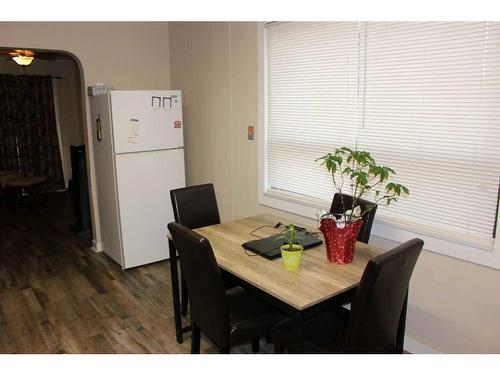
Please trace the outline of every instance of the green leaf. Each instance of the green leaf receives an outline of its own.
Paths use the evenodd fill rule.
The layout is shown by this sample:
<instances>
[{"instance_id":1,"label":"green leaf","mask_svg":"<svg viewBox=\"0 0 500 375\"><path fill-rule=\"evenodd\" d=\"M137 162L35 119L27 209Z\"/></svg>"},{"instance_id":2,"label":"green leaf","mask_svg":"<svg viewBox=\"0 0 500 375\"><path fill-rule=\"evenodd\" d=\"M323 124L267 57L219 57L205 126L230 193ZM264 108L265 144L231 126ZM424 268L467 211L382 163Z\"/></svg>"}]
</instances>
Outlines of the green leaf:
<instances>
[{"instance_id":1,"label":"green leaf","mask_svg":"<svg viewBox=\"0 0 500 375\"><path fill-rule=\"evenodd\" d=\"M331 156L331 159L336 162L339 166L342 164L343 160L343 158L339 156Z\"/></svg>"},{"instance_id":2,"label":"green leaf","mask_svg":"<svg viewBox=\"0 0 500 375\"><path fill-rule=\"evenodd\" d=\"M351 153L352 155L353 151L349 148L344 146L345 147L340 147L342 148L338 149L345 153Z\"/></svg>"},{"instance_id":3,"label":"green leaf","mask_svg":"<svg viewBox=\"0 0 500 375\"><path fill-rule=\"evenodd\" d=\"M331 158L331 153L329 153L325 155L316 159L315 158L315 162L322 161L320 165L322 165L326 164L327 160Z\"/></svg>"},{"instance_id":4,"label":"green leaf","mask_svg":"<svg viewBox=\"0 0 500 375\"><path fill-rule=\"evenodd\" d=\"M332 163L330 158L329 158L327 159L326 160L326 166L329 172L330 170L331 172L332 167Z\"/></svg>"},{"instance_id":5,"label":"green leaf","mask_svg":"<svg viewBox=\"0 0 500 375\"><path fill-rule=\"evenodd\" d=\"M352 168L348 167L346 167L342 172L342 174L349 175L353 173L355 171Z\"/></svg>"}]
</instances>

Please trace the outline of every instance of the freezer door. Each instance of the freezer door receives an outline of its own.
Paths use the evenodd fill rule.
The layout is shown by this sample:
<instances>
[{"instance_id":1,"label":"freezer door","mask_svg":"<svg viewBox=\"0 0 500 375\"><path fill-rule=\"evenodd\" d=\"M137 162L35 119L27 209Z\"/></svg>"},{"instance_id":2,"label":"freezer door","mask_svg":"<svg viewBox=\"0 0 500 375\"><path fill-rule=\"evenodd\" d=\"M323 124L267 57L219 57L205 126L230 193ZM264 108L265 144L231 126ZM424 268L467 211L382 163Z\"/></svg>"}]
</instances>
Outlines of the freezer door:
<instances>
[{"instance_id":1,"label":"freezer door","mask_svg":"<svg viewBox=\"0 0 500 375\"><path fill-rule=\"evenodd\" d=\"M159 91L132 90L130 91L112 91L111 95L115 153L123 153L178 148L183 147L183 132L181 92L177 90Z\"/></svg>"},{"instance_id":2,"label":"freezer door","mask_svg":"<svg viewBox=\"0 0 500 375\"><path fill-rule=\"evenodd\" d=\"M167 224L174 220L169 190L185 186L184 157L183 148L174 150L145 152L116 155L116 161L117 183L119 200L122 243L123 248L124 268L128 268L163 260L169 258L167 234Z\"/></svg>"}]
</instances>

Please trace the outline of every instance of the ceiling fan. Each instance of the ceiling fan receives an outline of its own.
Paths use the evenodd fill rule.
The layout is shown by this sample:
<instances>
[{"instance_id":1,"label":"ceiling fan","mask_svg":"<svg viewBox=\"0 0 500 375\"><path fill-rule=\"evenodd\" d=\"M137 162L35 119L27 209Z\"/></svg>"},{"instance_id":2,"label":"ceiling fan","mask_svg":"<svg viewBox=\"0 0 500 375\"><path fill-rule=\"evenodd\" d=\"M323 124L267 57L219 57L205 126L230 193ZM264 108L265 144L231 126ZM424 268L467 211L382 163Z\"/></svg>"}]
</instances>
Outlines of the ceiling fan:
<instances>
[{"instance_id":1,"label":"ceiling fan","mask_svg":"<svg viewBox=\"0 0 500 375\"><path fill-rule=\"evenodd\" d=\"M0 58L3 56L5 60L14 60L18 64L22 66L27 66L31 64L34 59L51 60L55 60L60 54L53 52L36 51L24 49L18 49L0 48Z\"/></svg>"}]
</instances>

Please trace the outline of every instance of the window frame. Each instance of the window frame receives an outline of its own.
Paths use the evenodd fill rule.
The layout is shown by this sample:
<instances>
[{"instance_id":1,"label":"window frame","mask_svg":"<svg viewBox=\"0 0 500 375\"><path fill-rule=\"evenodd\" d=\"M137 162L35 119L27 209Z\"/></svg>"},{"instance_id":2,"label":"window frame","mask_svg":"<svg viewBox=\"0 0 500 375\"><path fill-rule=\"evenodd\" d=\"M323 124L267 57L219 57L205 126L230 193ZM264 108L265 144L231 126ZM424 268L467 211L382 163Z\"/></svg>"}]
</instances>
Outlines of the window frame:
<instances>
[{"instance_id":1,"label":"window frame","mask_svg":"<svg viewBox=\"0 0 500 375\"><path fill-rule=\"evenodd\" d=\"M497 218L495 239L491 245L474 243L474 242L439 234L422 228L411 228L407 225L376 217L372 229L372 235L399 242L403 242L415 237L419 237L425 241L425 250L500 270L500 214ZM310 219L316 220L317 211L329 208L331 202L313 201L305 201L299 197L267 191L266 170L266 154L265 150L267 125L265 94L266 85L265 58L265 28L266 22L257 22L257 50L258 96L258 126L257 139L258 161L258 204L280 210Z\"/></svg>"}]
</instances>

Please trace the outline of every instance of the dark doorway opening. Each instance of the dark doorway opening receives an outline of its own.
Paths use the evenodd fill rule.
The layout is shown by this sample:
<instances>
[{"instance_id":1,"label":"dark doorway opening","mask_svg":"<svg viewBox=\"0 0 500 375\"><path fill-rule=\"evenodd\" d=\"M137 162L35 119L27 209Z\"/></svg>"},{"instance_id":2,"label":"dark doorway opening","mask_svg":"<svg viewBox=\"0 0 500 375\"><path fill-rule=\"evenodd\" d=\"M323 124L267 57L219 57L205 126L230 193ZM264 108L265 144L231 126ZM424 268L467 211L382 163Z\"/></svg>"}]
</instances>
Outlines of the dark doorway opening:
<instances>
[{"instance_id":1,"label":"dark doorway opening","mask_svg":"<svg viewBox=\"0 0 500 375\"><path fill-rule=\"evenodd\" d=\"M65 223L70 231L82 238L90 241L92 237L88 175L88 162L86 158L81 73L79 64L71 55L63 52L40 50L29 50L18 48L0 48L0 204L9 209L26 210L32 209L34 213L48 202L69 211ZM32 61L27 65L23 65L13 59L16 55L32 57Z\"/></svg>"}]
</instances>

